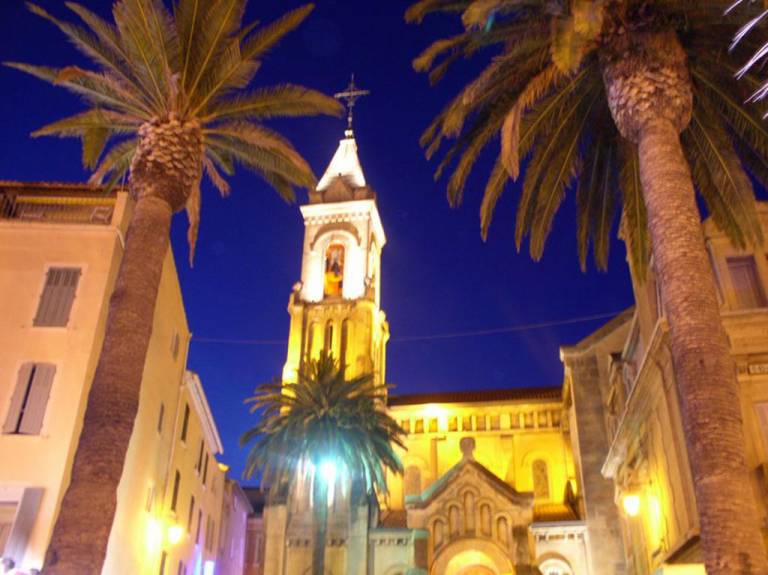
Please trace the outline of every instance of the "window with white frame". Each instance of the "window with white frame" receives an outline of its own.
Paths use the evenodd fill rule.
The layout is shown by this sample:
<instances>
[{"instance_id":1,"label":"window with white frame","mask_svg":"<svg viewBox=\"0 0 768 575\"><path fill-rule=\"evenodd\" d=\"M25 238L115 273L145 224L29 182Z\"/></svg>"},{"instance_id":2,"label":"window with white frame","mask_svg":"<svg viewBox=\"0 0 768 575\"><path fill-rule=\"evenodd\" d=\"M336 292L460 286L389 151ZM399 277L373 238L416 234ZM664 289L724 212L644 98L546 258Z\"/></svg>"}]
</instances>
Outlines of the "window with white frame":
<instances>
[{"instance_id":1,"label":"window with white frame","mask_svg":"<svg viewBox=\"0 0 768 575\"><path fill-rule=\"evenodd\" d=\"M58 267L50 267L47 272L45 284L33 323L37 327L65 327L68 323L81 273L80 268Z\"/></svg>"},{"instance_id":2,"label":"window with white frame","mask_svg":"<svg viewBox=\"0 0 768 575\"><path fill-rule=\"evenodd\" d=\"M56 365L44 363L25 363L20 368L8 411L3 427L3 434L36 435L40 433L53 380L56 369Z\"/></svg>"}]
</instances>

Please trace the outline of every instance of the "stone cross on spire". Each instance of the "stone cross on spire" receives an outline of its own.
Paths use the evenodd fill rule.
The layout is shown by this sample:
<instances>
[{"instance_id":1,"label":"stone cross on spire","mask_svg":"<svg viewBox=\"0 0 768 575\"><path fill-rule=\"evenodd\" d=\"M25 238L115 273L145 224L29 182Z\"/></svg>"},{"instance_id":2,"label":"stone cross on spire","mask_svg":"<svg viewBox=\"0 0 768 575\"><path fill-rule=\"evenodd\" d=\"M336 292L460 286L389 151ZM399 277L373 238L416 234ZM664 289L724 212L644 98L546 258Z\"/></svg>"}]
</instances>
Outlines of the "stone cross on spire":
<instances>
[{"instance_id":1,"label":"stone cross on spire","mask_svg":"<svg viewBox=\"0 0 768 575\"><path fill-rule=\"evenodd\" d=\"M368 90L359 89L355 84L354 75L353 73L351 76L350 82L345 91L334 94L335 99L345 100L348 113L347 116L348 123L347 132L348 137L352 136L353 109L357 99L370 94Z\"/></svg>"}]
</instances>

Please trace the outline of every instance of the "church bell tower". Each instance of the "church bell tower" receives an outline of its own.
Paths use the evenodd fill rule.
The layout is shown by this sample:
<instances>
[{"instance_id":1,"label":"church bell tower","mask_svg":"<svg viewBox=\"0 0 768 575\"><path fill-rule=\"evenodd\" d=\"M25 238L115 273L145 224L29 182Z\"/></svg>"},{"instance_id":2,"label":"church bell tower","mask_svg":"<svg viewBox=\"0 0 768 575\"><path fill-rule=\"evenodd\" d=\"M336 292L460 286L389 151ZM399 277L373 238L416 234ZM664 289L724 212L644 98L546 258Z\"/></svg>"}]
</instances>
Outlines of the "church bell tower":
<instances>
[{"instance_id":1,"label":"church bell tower","mask_svg":"<svg viewBox=\"0 0 768 575\"><path fill-rule=\"evenodd\" d=\"M300 208L305 227L302 256L301 281L295 285L289 301L290 327L287 359L283 371L283 382L296 382L298 369L308 360L316 358L322 350L329 350L343 367L349 378L372 372L377 385L385 381L385 349L390 333L384 312L380 308L380 257L386 239L377 208L375 194L367 184L358 158L356 141L352 129L352 109L357 98L368 93L356 88L353 80L347 90L335 96L348 101L348 126L330 163L314 191L309 192L309 202Z\"/></svg>"}]
</instances>

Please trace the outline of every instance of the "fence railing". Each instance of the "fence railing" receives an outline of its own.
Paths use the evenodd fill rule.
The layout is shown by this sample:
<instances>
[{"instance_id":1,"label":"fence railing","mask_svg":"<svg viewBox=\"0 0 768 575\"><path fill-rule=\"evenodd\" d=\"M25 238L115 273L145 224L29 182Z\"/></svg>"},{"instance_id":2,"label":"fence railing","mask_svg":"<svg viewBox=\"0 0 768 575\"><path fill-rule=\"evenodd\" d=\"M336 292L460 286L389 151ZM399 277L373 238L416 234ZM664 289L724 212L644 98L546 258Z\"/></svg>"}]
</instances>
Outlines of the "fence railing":
<instances>
[{"instance_id":1,"label":"fence railing","mask_svg":"<svg viewBox=\"0 0 768 575\"><path fill-rule=\"evenodd\" d=\"M111 223L115 202L115 197L86 197L78 196L30 195L11 193L0 191L0 220L17 220L44 223L107 225Z\"/></svg>"}]
</instances>

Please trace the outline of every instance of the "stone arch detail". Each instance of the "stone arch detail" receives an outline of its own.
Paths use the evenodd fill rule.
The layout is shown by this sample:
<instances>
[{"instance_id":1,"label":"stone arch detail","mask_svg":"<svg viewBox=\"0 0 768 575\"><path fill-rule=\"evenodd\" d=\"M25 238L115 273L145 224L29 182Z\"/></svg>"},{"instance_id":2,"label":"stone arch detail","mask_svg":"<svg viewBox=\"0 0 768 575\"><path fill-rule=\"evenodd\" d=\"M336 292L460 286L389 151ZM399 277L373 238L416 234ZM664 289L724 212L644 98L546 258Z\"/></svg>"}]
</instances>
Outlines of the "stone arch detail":
<instances>
[{"instance_id":1,"label":"stone arch detail","mask_svg":"<svg viewBox=\"0 0 768 575\"><path fill-rule=\"evenodd\" d=\"M493 542L482 539L470 538L462 538L447 545L436 555L429 575L460 575L467 572L467 568L474 567L484 568L495 575L516 573L512 560L506 552Z\"/></svg>"},{"instance_id":2,"label":"stone arch detail","mask_svg":"<svg viewBox=\"0 0 768 575\"><path fill-rule=\"evenodd\" d=\"M477 495L474 489L465 489L462 495L464 522L464 533L474 533L476 529L476 509Z\"/></svg>"},{"instance_id":3,"label":"stone arch detail","mask_svg":"<svg viewBox=\"0 0 768 575\"><path fill-rule=\"evenodd\" d=\"M537 560L539 569L542 575L573 575L573 570L569 562L563 556L552 552L544 554Z\"/></svg>"},{"instance_id":4,"label":"stone arch detail","mask_svg":"<svg viewBox=\"0 0 768 575\"><path fill-rule=\"evenodd\" d=\"M310 244L310 250L314 250L320 240L325 240L326 236L330 236L330 241L342 237L348 240L353 240L359 247L363 244L356 226L348 222L338 222L336 223L331 223L321 226L314 236Z\"/></svg>"}]
</instances>

